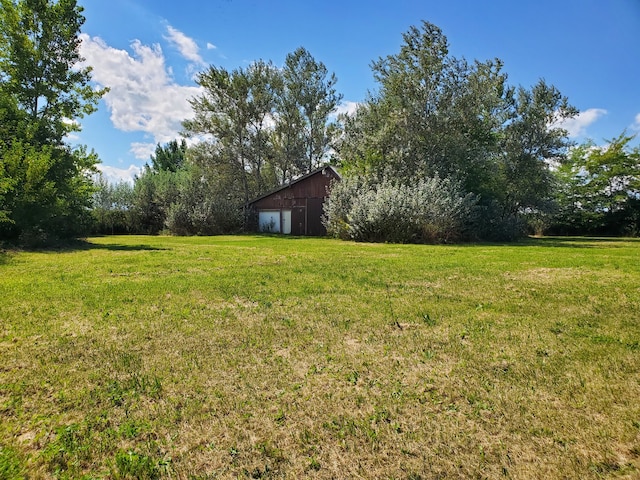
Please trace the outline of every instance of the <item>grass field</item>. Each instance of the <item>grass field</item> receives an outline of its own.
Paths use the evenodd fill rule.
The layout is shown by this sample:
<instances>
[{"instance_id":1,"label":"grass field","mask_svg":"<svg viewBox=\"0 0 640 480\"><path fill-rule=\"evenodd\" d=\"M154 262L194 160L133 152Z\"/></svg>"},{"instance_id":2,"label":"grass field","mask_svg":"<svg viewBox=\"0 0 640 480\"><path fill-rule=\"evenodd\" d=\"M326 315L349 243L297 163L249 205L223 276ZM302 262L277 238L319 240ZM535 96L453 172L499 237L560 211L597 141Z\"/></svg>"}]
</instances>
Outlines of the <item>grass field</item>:
<instances>
[{"instance_id":1,"label":"grass field","mask_svg":"<svg viewBox=\"0 0 640 480\"><path fill-rule=\"evenodd\" d=\"M130 236L95 238L62 251L0 252L0 478L148 478L206 479L221 478L338 478L424 479L443 478L640 478L640 240L543 238L512 245L435 246L359 244L331 240L252 236L179 238Z\"/></svg>"}]
</instances>

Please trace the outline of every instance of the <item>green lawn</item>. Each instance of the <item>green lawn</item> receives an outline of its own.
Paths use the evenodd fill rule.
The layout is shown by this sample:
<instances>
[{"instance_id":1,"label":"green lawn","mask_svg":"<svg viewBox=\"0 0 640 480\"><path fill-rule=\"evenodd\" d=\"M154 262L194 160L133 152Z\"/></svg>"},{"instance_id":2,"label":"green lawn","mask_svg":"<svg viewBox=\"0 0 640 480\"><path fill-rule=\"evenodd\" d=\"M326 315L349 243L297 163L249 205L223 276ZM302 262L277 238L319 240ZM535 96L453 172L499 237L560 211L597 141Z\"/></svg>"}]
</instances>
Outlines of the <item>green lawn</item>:
<instances>
[{"instance_id":1,"label":"green lawn","mask_svg":"<svg viewBox=\"0 0 640 480\"><path fill-rule=\"evenodd\" d=\"M386 479L481 478L639 478L640 474L640 240L543 238L512 245L446 246L359 244L331 240L251 236L194 238L124 236L96 238L62 251L0 252L0 479L12 478L379 478Z\"/></svg>"}]
</instances>

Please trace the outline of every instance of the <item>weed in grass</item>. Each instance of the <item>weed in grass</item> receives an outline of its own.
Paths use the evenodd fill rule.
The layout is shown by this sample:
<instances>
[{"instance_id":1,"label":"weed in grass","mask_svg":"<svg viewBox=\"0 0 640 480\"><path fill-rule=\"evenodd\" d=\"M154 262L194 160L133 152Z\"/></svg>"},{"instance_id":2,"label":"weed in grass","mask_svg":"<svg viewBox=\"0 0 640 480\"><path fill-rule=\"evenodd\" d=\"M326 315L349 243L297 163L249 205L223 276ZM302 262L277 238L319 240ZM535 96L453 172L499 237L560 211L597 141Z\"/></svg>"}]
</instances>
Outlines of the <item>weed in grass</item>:
<instances>
[{"instance_id":1,"label":"weed in grass","mask_svg":"<svg viewBox=\"0 0 640 480\"><path fill-rule=\"evenodd\" d=\"M567 330L567 327L565 323L561 321L556 321L550 329L550 331L556 335L559 335L563 333Z\"/></svg>"},{"instance_id":2,"label":"weed in grass","mask_svg":"<svg viewBox=\"0 0 640 480\"><path fill-rule=\"evenodd\" d=\"M432 327L436 325L437 323L434 317L433 319L429 313L423 313L419 316L421 317L424 324Z\"/></svg>"},{"instance_id":3,"label":"weed in grass","mask_svg":"<svg viewBox=\"0 0 640 480\"><path fill-rule=\"evenodd\" d=\"M119 426L118 431L119 436L125 439L133 439L137 437L143 430L144 426L137 422L133 420L126 420Z\"/></svg>"},{"instance_id":4,"label":"weed in grass","mask_svg":"<svg viewBox=\"0 0 640 480\"><path fill-rule=\"evenodd\" d=\"M0 411L8 415L16 417L20 417L22 412L23 400L25 394L26 386L23 381L19 383L14 383L2 385L3 394L4 397L9 396L0 407Z\"/></svg>"},{"instance_id":5,"label":"weed in grass","mask_svg":"<svg viewBox=\"0 0 640 480\"><path fill-rule=\"evenodd\" d=\"M321 469L321 465L317 458L313 457L311 457L308 467L309 470L318 471Z\"/></svg>"},{"instance_id":6,"label":"weed in grass","mask_svg":"<svg viewBox=\"0 0 640 480\"><path fill-rule=\"evenodd\" d=\"M159 462L149 456L130 451L118 451L115 457L115 469L112 473L114 479L119 480L139 479L140 480L155 480L161 478L163 471L168 469L169 464L166 462Z\"/></svg>"},{"instance_id":7,"label":"weed in grass","mask_svg":"<svg viewBox=\"0 0 640 480\"><path fill-rule=\"evenodd\" d=\"M274 420L277 424L281 426L284 425L285 422L287 417L284 411L283 410L279 410L277 414L275 415Z\"/></svg>"},{"instance_id":8,"label":"weed in grass","mask_svg":"<svg viewBox=\"0 0 640 480\"><path fill-rule=\"evenodd\" d=\"M360 375L358 371L353 370L349 372L348 372L346 376L346 381L351 384L355 386L358 382Z\"/></svg>"},{"instance_id":9,"label":"weed in grass","mask_svg":"<svg viewBox=\"0 0 640 480\"><path fill-rule=\"evenodd\" d=\"M92 444L91 431L84 426L76 424L67 425L67 426L56 428L55 437L53 441L49 443L44 452L52 471L63 473L76 474L80 472L82 466L89 458Z\"/></svg>"},{"instance_id":10,"label":"weed in grass","mask_svg":"<svg viewBox=\"0 0 640 480\"><path fill-rule=\"evenodd\" d=\"M22 462L16 451L7 447L3 447L0 443L0 479L5 480L21 480L26 478L24 470L22 466Z\"/></svg>"},{"instance_id":11,"label":"weed in grass","mask_svg":"<svg viewBox=\"0 0 640 480\"><path fill-rule=\"evenodd\" d=\"M118 379L111 380L106 387L107 395L112 405L117 407L126 406L136 399L143 395L153 399L159 398L162 390L161 380L157 377L152 377L135 373L121 380Z\"/></svg>"}]
</instances>

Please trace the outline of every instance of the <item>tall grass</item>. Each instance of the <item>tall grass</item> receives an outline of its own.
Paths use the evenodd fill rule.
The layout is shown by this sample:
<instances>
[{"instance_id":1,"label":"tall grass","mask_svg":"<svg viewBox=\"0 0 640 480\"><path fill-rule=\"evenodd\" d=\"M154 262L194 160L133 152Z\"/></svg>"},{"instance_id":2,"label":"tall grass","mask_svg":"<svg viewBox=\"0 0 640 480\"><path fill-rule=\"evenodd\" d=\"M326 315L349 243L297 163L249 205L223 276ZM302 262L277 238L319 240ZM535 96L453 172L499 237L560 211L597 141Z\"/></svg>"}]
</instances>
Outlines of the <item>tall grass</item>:
<instances>
[{"instance_id":1,"label":"tall grass","mask_svg":"<svg viewBox=\"0 0 640 480\"><path fill-rule=\"evenodd\" d=\"M425 478L635 478L640 475L640 242L629 240L547 238L511 245L444 246L359 244L331 240L252 236L183 238L177 237L94 237L84 244L58 251L8 252L0 257L0 478Z\"/></svg>"}]
</instances>

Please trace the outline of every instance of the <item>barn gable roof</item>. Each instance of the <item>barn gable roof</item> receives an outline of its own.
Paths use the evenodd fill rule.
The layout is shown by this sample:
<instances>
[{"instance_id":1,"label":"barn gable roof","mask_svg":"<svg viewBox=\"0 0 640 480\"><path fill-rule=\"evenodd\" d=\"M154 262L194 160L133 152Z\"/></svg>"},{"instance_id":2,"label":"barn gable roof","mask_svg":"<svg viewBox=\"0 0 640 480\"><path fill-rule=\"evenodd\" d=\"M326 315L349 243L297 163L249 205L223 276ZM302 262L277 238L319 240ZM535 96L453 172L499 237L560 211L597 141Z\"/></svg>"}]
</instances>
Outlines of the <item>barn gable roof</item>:
<instances>
[{"instance_id":1,"label":"barn gable roof","mask_svg":"<svg viewBox=\"0 0 640 480\"><path fill-rule=\"evenodd\" d=\"M342 178L336 168L330 165L320 167L279 187L268 192L248 202L248 205L251 205L263 199L288 188L309 178L319 173L323 173L325 170L329 170L333 172L338 179Z\"/></svg>"}]
</instances>

